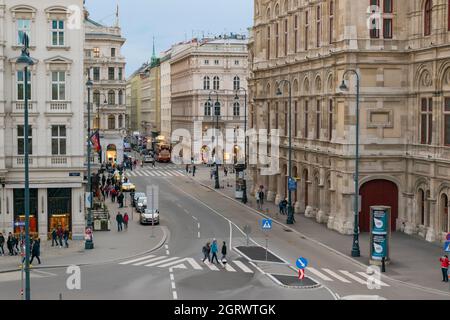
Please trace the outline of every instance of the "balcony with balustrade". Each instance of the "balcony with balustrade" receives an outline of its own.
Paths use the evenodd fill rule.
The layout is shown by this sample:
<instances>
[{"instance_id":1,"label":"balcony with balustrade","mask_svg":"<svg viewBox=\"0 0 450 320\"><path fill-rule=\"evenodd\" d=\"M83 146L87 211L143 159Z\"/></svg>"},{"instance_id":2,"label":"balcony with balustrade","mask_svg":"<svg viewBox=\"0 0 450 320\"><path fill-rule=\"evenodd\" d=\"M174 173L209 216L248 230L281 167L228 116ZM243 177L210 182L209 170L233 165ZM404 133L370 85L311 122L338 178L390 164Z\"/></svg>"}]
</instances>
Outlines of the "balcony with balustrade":
<instances>
[{"instance_id":1,"label":"balcony with balustrade","mask_svg":"<svg viewBox=\"0 0 450 320\"><path fill-rule=\"evenodd\" d=\"M71 106L71 102L69 101L49 101L51 102L47 102L46 113L51 114L65 114L72 113Z\"/></svg>"}]
</instances>

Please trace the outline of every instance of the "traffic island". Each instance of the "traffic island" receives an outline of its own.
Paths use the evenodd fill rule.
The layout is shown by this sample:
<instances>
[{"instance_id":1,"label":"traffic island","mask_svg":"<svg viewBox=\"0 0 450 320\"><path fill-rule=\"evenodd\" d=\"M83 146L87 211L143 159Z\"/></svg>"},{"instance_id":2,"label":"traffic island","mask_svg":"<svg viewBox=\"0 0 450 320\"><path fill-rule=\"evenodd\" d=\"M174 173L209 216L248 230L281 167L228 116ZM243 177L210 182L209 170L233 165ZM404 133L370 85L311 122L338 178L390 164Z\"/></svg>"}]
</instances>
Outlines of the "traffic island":
<instances>
[{"instance_id":1,"label":"traffic island","mask_svg":"<svg viewBox=\"0 0 450 320\"><path fill-rule=\"evenodd\" d=\"M307 277L306 277L302 280L300 280L298 276L292 275L287 275L271 274L269 275L284 286L289 288L310 289L317 288L321 286L320 284L311 279Z\"/></svg>"},{"instance_id":2,"label":"traffic island","mask_svg":"<svg viewBox=\"0 0 450 320\"><path fill-rule=\"evenodd\" d=\"M266 251L266 249L262 247L258 246L239 246L234 248L239 252L249 260L254 261L269 262L276 263L285 264L287 263L269 251Z\"/></svg>"}]
</instances>

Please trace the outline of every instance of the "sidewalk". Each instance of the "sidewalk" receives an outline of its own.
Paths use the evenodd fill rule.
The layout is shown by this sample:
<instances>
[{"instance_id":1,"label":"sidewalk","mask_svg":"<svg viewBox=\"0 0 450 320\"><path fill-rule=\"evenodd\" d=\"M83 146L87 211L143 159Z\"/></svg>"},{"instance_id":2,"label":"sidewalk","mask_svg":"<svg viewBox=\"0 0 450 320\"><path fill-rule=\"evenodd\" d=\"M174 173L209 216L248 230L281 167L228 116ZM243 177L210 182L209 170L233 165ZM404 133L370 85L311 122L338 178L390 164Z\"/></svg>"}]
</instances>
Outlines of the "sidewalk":
<instances>
[{"instance_id":1,"label":"sidewalk","mask_svg":"<svg viewBox=\"0 0 450 320\"><path fill-rule=\"evenodd\" d=\"M166 227L154 226L153 237L152 236L151 226L141 226L139 223L139 216L129 204L129 195L127 195L126 207L119 209L117 203L111 203L111 199L105 199L110 213L111 227L111 231L98 231L94 233L94 250L84 250L84 241L69 241L69 248L51 247L51 241L41 239L41 257L42 264L38 266L37 262L33 261L33 268L56 266L64 266L74 264L80 265L85 264L96 264L115 261L146 253L163 245L167 236ZM18 270L21 260L20 256L0 256L0 273L14 270ZM128 212L130 219L128 229L121 232L117 232L117 225L115 218L118 211L122 213Z\"/></svg>"},{"instance_id":2,"label":"sidewalk","mask_svg":"<svg viewBox=\"0 0 450 320\"><path fill-rule=\"evenodd\" d=\"M385 275L398 280L444 291L449 291L449 284L441 282L442 276L440 267L439 258L443 253L441 244L429 243L420 238L407 235L401 232L393 232L390 244L390 253L391 263L387 265ZM301 214L295 214L295 225L286 225L286 216L278 215L279 209L274 203L264 203L263 210L257 210L255 197L249 193L253 182L247 179L248 201L247 206L258 211L287 226L297 231L305 236L323 244L350 258L353 238L347 235L343 235L333 230L328 229L325 224L319 224L313 219L308 218ZM221 189L216 191L230 198L235 199L235 174L228 173L228 177L224 177L223 170L220 170L220 180ZM370 240L368 233L361 233L360 238L360 245L361 257L353 259L361 264L369 265ZM210 167L198 166L194 180L209 187L214 189L214 179L210 180Z\"/></svg>"}]
</instances>

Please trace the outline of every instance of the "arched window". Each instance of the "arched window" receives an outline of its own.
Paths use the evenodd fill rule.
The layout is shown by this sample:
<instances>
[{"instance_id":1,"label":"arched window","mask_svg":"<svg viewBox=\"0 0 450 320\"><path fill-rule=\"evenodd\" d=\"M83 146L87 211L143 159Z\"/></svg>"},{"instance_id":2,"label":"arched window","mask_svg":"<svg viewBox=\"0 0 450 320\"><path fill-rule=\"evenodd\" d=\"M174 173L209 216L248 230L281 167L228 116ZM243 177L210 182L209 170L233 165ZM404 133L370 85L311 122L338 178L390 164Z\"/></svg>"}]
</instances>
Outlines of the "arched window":
<instances>
[{"instance_id":1,"label":"arched window","mask_svg":"<svg viewBox=\"0 0 450 320\"><path fill-rule=\"evenodd\" d=\"M115 94L114 90L110 90L108 93L108 104L111 105L115 105Z\"/></svg>"},{"instance_id":2,"label":"arched window","mask_svg":"<svg viewBox=\"0 0 450 320\"><path fill-rule=\"evenodd\" d=\"M206 90L210 90L210 78L207 76L206 75L203 79L203 89Z\"/></svg>"},{"instance_id":3,"label":"arched window","mask_svg":"<svg viewBox=\"0 0 450 320\"><path fill-rule=\"evenodd\" d=\"M425 225L425 192L421 189L419 189L418 198L418 213L420 217L420 221L418 222L422 225Z\"/></svg>"},{"instance_id":4,"label":"arched window","mask_svg":"<svg viewBox=\"0 0 450 320\"><path fill-rule=\"evenodd\" d=\"M221 114L221 106L220 102L216 102L215 105L215 116L220 116Z\"/></svg>"},{"instance_id":5,"label":"arched window","mask_svg":"<svg viewBox=\"0 0 450 320\"><path fill-rule=\"evenodd\" d=\"M235 76L233 82L233 90L236 91L240 89L240 78L237 76Z\"/></svg>"},{"instance_id":6,"label":"arched window","mask_svg":"<svg viewBox=\"0 0 450 320\"><path fill-rule=\"evenodd\" d=\"M215 76L213 79L213 90L220 90L220 80L218 76Z\"/></svg>"},{"instance_id":7,"label":"arched window","mask_svg":"<svg viewBox=\"0 0 450 320\"><path fill-rule=\"evenodd\" d=\"M119 101L119 105L122 105L123 103L123 91L121 90L119 90L118 97Z\"/></svg>"},{"instance_id":8,"label":"arched window","mask_svg":"<svg viewBox=\"0 0 450 320\"><path fill-rule=\"evenodd\" d=\"M449 206L449 202L448 197L446 194L442 194L441 199L441 231L444 232L448 232L448 224Z\"/></svg>"},{"instance_id":9,"label":"arched window","mask_svg":"<svg viewBox=\"0 0 450 320\"><path fill-rule=\"evenodd\" d=\"M204 115L207 116L211 116L211 106L209 102L206 102L204 105Z\"/></svg>"},{"instance_id":10,"label":"arched window","mask_svg":"<svg viewBox=\"0 0 450 320\"><path fill-rule=\"evenodd\" d=\"M118 119L118 123L119 129L122 128L123 128L123 116L121 115L119 115Z\"/></svg>"},{"instance_id":11,"label":"arched window","mask_svg":"<svg viewBox=\"0 0 450 320\"><path fill-rule=\"evenodd\" d=\"M329 42L330 44L333 43L334 39L334 2L332 1L330 1L329 8Z\"/></svg>"},{"instance_id":12,"label":"arched window","mask_svg":"<svg viewBox=\"0 0 450 320\"><path fill-rule=\"evenodd\" d=\"M275 10L275 17L278 17L280 13L279 9L279 5L277 4L276 3Z\"/></svg>"},{"instance_id":13,"label":"arched window","mask_svg":"<svg viewBox=\"0 0 450 320\"><path fill-rule=\"evenodd\" d=\"M239 102L235 102L233 106L233 116L240 116L240 106Z\"/></svg>"},{"instance_id":14,"label":"arched window","mask_svg":"<svg viewBox=\"0 0 450 320\"><path fill-rule=\"evenodd\" d=\"M108 129L111 130L115 129L115 116L113 115L109 115L108 118Z\"/></svg>"},{"instance_id":15,"label":"arched window","mask_svg":"<svg viewBox=\"0 0 450 320\"><path fill-rule=\"evenodd\" d=\"M424 11L424 35L427 36L431 34L432 22L432 0L427 0L425 4Z\"/></svg>"}]
</instances>

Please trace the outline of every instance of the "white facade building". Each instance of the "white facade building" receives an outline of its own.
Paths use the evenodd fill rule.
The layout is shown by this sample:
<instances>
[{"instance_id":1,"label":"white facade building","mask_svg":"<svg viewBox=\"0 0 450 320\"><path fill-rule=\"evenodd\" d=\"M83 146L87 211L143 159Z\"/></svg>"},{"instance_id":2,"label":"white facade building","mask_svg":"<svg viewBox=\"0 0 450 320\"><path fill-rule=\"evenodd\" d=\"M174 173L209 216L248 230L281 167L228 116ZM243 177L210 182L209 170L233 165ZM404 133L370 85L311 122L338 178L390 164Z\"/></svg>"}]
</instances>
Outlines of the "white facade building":
<instances>
[{"instance_id":1,"label":"white facade building","mask_svg":"<svg viewBox=\"0 0 450 320\"><path fill-rule=\"evenodd\" d=\"M121 54L121 49L126 40L121 35L121 31L118 18L118 11L116 14L117 19L115 25L111 27L102 25L90 19L87 12L85 12L85 42L84 53L85 51L84 64L85 70L90 70L90 76L93 83L91 94L91 127L94 130L98 129L100 133L100 140L102 149L101 154L101 162L111 162L121 163L123 159L124 150L123 139L126 134L126 101L125 59ZM93 162L98 162L100 157L96 156Z\"/></svg>"},{"instance_id":2,"label":"white facade building","mask_svg":"<svg viewBox=\"0 0 450 320\"><path fill-rule=\"evenodd\" d=\"M161 92L160 96L161 102L161 134L165 139L166 141L170 141L171 129L171 78L170 55L170 50L162 55L160 67L161 77Z\"/></svg>"},{"instance_id":3,"label":"white facade building","mask_svg":"<svg viewBox=\"0 0 450 320\"><path fill-rule=\"evenodd\" d=\"M83 236L85 226L83 197L84 193L83 180L84 173L83 132L83 87L79 83L84 83L83 70L83 53L84 35L82 21L82 12L83 2L79 0L42 0L38 1L0 0L0 7L0 62L0 181L0 231L4 233L10 232L21 233L20 223L24 220L24 73L15 63L21 53L21 35L26 32L30 38L30 55L35 64L30 68L29 132L30 136L30 230L32 235L38 235L45 240L53 227L69 228L75 238Z\"/></svg>"}]
</instances>

